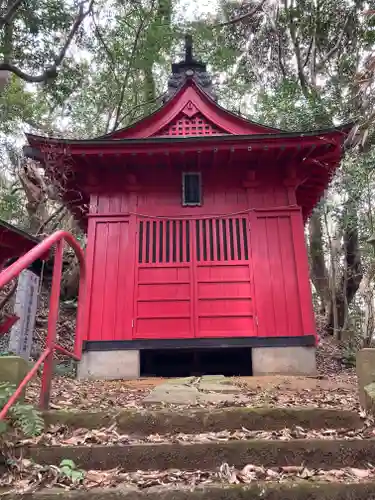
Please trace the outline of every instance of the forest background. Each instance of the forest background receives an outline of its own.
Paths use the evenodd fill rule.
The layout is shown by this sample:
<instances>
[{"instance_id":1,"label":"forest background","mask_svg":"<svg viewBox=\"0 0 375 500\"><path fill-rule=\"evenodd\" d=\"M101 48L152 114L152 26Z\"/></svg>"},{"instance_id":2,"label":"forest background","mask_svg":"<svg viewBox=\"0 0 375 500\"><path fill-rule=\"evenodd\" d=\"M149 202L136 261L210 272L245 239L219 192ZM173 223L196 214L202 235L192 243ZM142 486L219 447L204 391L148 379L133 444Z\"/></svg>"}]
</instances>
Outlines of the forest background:
<instances>
[{"instance_id":1,"label":"forest background","mask_svg":"<svg viewBox=\"0 0 375 500\"><path fill-rule=\"evenodd\" d=\"M342 167L305 227L316 316L320 335L331 335L350 353L373 342L375 323L375 252L371 239L375 232L375 93L375 2L343 0L253 0L241 2L206 0L0 0L0 218L41 237L61 227L73 232L84 245L85 240L66 206L61 203L57 186L51 185L38 165L23 156L24 131L63 137L82 138L95 137L128 125L156 109L165 90L171 62L182 58L184 33L192 33L195 57L208 63L221 105L241 115L270 126L293 131L303 131L329 127L346 122L353 122ZM76 300L78 268L69 255L64 275L63 300Z\"/></svg>"}]
</instances>

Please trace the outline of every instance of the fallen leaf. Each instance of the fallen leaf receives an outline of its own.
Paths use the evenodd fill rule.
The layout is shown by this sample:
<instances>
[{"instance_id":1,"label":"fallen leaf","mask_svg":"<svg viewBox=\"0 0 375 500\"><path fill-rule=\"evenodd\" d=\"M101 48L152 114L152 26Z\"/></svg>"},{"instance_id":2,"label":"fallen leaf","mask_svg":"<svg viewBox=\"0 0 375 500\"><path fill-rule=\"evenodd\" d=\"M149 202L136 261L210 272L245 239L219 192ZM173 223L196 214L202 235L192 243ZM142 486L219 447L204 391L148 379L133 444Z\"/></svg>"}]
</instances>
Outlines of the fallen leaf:
<instances>
[{"instance_id":1,"label":"fallen leaf","mask_svg":"<svg viewBox=\"0 0 375 500\"><path fill-rule=\"evenodd\" d=\"M349 473L360 479L364 479L369 477L370 473L370 471L366 469L350 468L348 468Z\"/></svg>"},{"instance_id":2,"label":"fallen leaf","mask_svg":"<svg viewBox=\"0 0 375 500\"><path fill-rule=\"evenodd\" d=\"M302 466L282 466L281 468L283 472L287 473L288 474L299 474L302 472L303 468Z\"/></svg>"}]
</instances>

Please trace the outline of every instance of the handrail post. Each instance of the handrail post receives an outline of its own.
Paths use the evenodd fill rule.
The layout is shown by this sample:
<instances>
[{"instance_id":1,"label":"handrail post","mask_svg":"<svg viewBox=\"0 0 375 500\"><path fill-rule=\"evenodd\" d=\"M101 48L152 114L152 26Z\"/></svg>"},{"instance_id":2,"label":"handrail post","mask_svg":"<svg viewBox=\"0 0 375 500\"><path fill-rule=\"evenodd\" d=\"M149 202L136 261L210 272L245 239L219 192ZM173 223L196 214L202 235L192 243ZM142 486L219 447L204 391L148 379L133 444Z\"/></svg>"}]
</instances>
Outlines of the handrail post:
<instances>
[{"instance_id":1,"label":"handrail post","mask_svg":"<svg viewBox=\"0 0 375 500\"><path fill-rule=\"evenodd\" d=\"M80 265L80 279L79 283L78 304L75 333L74 352L75 356L81 359L82 353L82 344L83 340L86 330L86 301L86 274L84 266Z\"/></svg>"},{"instance_id":2,"label":"handrail post","mask_svg":"<svg viewBox=\"0 0 375 500\"><path fill-rule=\"evenodd\" d=\"M41 386L40 405L42 409L48 409L49 405L51 386L51 381L53 374L53 359L54 347L56 340L56 330L59 313L59 307L60 291L62 275L63 260L64 240L61 240L56 243L56 248L54 260L53 275L49 306L49 311L47 335L46 346L50 351L44 363Z\"/></svg>"},{"instance_id":3,"label":"handrail post","mask_svg":"<svg viewBox=\"0 0 375 500\"><path fill-rule=\"evenodd\" d=\"M86 289L86 274L85 256L81 248L72 235L61 230L49 236L35 247L5 269L0 269L0 289L9 283L38 258L46 255L52 247L56 245L51 294L46 347L37 362L24 378L15 392L0 412L0 421L5 418L9 409L19 398L23 390L35 375L44 362L40 398L40 404L42 408L48 409L50 397L51 383L53 372L53 355L55 350L78 361L82 358L82 341L85 336L86 326L85 301ZM63 262L63 251L65 240L74 251L78 259L81 271L79 297L80 306L78 312L74 352L69 351L56 343L56 330L59 313L59 304Z\"/></svg>"}]
</instances>

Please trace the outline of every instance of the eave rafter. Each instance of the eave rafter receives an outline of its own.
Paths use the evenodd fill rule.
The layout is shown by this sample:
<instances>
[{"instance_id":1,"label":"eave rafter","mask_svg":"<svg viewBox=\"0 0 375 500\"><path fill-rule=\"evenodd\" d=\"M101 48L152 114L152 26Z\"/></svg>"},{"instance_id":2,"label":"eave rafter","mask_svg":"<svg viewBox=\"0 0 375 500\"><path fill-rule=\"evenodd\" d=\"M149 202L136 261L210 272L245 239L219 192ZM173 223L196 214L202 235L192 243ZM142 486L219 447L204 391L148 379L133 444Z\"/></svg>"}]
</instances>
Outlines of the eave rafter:
<instances>
[{"instance_id":1,"label":"eave rafter","mask_svg":"<svg viewBox=\"0 0 375 500\"><path fill-rule=\"evenodd\" d=\"M25 155L43 163L47 172L54 154L60 161L57 172L50 172L57 177L71 168L73 173L69 180L69 188L81 193L85 204L92 189L103 183L103 172L116 171L116 175L127 175L138 168L154 169L161 167L173 168L192 165L196 168L233 168L237 165L252 165L243 184L255 186L258 181L257 174L267 162L279 165L284 174L284 181L296 190L297 200L303 208L304 214L308 214L327 186L341 159L343 142L352 125L347 125L333 129L299 133L289 133L263 126L237 116L223 109L213 100L190 78L184 84L169 101L153 114L126 128L95 139L85 140L66 140L27 135L29 146L25 148ZM179 134L184 127L187 134ZM74 206L77 213L82 208Z\"/></svg>"}]
</instances>

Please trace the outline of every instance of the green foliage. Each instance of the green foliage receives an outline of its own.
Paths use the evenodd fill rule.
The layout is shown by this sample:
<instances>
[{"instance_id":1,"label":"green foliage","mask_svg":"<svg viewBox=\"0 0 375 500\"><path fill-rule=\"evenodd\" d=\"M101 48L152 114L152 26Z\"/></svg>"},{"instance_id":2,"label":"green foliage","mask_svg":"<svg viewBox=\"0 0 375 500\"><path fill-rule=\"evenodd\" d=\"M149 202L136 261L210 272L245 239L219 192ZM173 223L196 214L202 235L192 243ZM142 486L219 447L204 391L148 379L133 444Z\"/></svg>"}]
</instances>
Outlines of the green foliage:
<instances>
[{"instance_id":1,"label":"green foliage","mask_svg":"<svg viewBox=\"0 0 375 500\"><path fill-rule=\"evenodd\" d=\"M44 421L39 411L34 406L20 402L16 402L10 409L8 413L8 418L13 426L20 429L27 437L32 437L41 434L44 428ZM17 388L13 385L8 383L0 383L0 409L3 408ZM0 434L5 432L7 430L7 426L6 422L2 421L0 423Z\"/></svg>"},{"instance_id":2,"label":"green foliage","mask_svg":"<svg viewBox=\"0 0 375 500\"><path fill-rule=\"evenodd\" d=\"M13 193L10 188L6 187L0 188L0 219L14 223L20 227L23 226L23 223L25 216L24 204L22 198L22 192L18 191Z\"/></svg>"},{"instance_id":3,"label":"green foliage","mask_svg":"<svg viewBox=\"0 0 375 500\"><path fill-rule=\"evenodd\" d=\"M37 133L77 138L94 137L128 125L155 110L160 104L159 96L164 91L172 60L181 59L184 32L193 33L194 55L207 63L215 81L215 87L222 105L257 121L286 130L308 130L327 127L358 117L357 97L352 84L357 71L375 44L374 17L364 21L363 3L340 0L333 2L313 2L306 0L295 2L266 2L256 14L236 22L222 22L241 17L251 10L252 2L222 0L216 12L209 16L190 12L202 2L184 2L193 5L187 16L181 1L161 0L143 0L139 2L120 2L116 0L96 0L92 12L75 37L74 45L68 53L57 78L42 85L28 85L14 76L0 97L0 156L0 217L23 227L28 217L28 202L17 178L21 155L20 146L24 141L23 131L31 129ZM26 0L17 14L12 33L4 32L0 42L0 56L10 55L14 63L31 73L36 74L54 59L76 15L76 2ZM371 149L364 154L348 153L325 201L329 218L342 228L354 223L358 225L363 262L368 266L372 257L365 239L374 231L372 202L375 185L373 178L374 153Z\"/></svg>"},{"instance_id":4,"label":"green foliage","mask_svg":"<svg viewBox=\"0 0 375 500\"><path fill-rule=\"evenodd\" d=\"M61 363L55 364L54 369L54 374L70 378L75 378L76 375L77 363L75 360L68 360L68 361Z\"/></svg>"},{"instance_id":5,"label":"green foliage","mask_svg":"<svg viewBox=\"0 0 375 500\"><path fill-rule=\"evenodd\" d=\"M61 0L25 0L15 12L14 18L8 29L4 27L0 34L0 57L5 60L9 60L22 69L31 72L39 73L44 70L46 61L53 61L64 42L65 38L77 15L76 2L65 2ZM75 43L79 43L79 37Z\"/></svg>"},{"instance_id":6,"label":"green foliage","mask_svg":"<svg viewBox=\"0 0 375 500\"><path fill-rule=\"evenodd\" d=\"M74 461L67 459L65 459L60 462L59 468L60 474L64 477L68 479L73 483L77 483L83 480L84 478L84 473L82 470L78 469Z\"/></svg>"},{"instance_id":7,"label":"green foliage","mask_svg":"<svg viewBox=\"0 0 375 500\"><path fill-rule=\"evenodd\" d=\"M317 128L327 128L332 126L333 111L329 109L330 101L323 96L315 96L305 97L297 80L291 80L285 79L275 88L271 90L264 90L259 93L255 108L255 117L259 121L283 130L294 131L310 131Z\"/></svg>"},{"instance_id":8,"label":"green foliage","mask_svg":"<svg viewBox=\"0 0 375 500\"><path fill-rule=\"evenodd\" d=\"M356 365L356 357L357 351L350 348L345 348L342 354L341 360L342 364L348 368L354 368Z\"/></svg>"}]
</instances>

